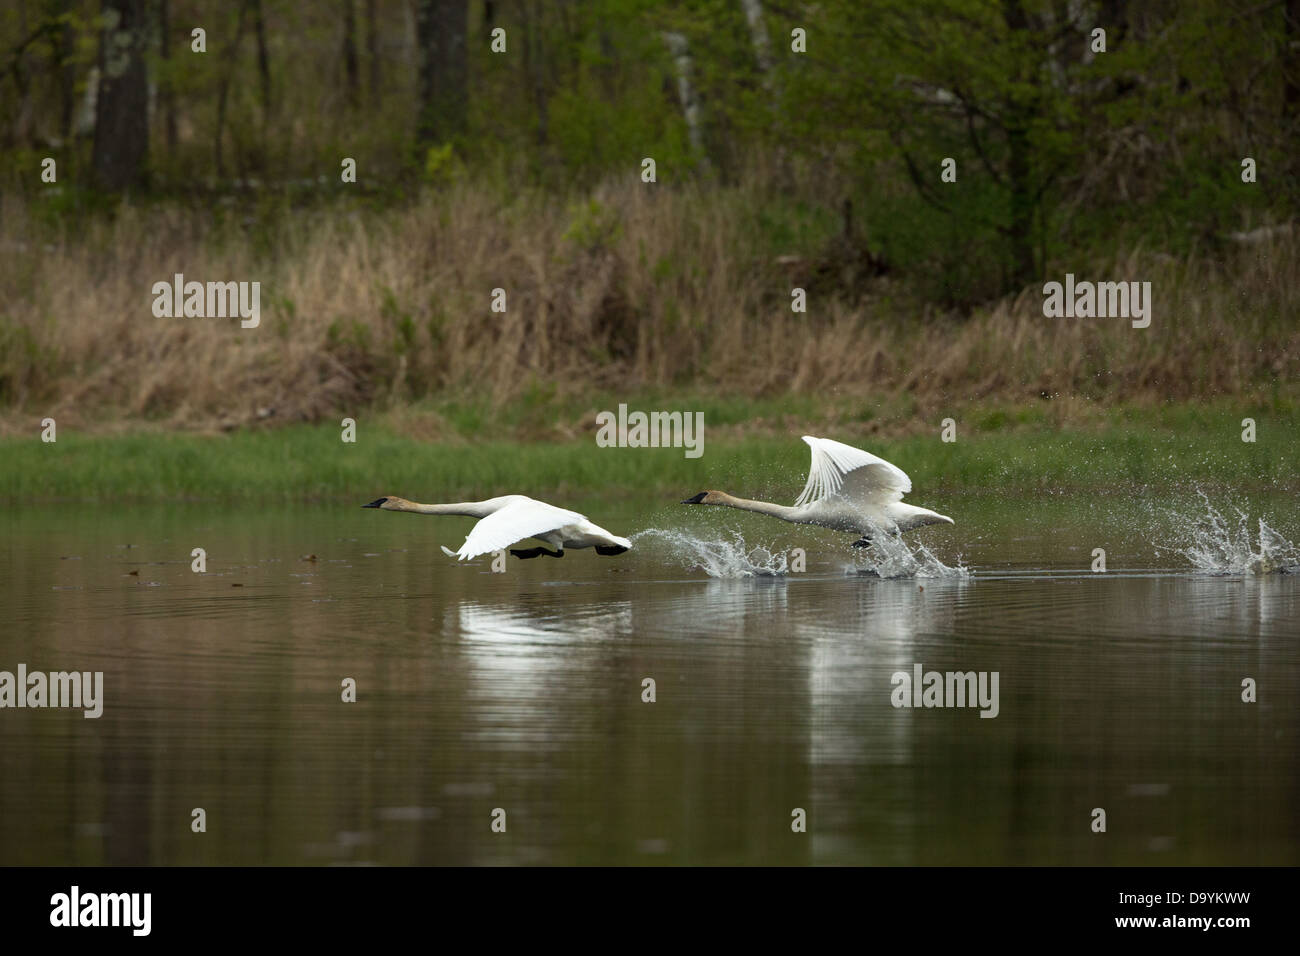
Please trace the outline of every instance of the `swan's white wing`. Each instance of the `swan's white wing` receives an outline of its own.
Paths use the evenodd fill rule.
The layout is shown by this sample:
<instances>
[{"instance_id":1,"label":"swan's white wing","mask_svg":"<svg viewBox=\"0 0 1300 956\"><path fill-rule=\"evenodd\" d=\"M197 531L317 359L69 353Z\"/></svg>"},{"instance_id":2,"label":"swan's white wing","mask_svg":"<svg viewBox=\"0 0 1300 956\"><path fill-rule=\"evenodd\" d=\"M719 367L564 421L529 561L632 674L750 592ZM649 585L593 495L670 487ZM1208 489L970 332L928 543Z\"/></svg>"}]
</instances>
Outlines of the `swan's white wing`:
<instances>
[{"instance_id":1,"label":"swan's white wing","mask_svg":"<svg viewBox=\"0 0 1300 956\"><path fill-rule=\"evenodd\" d=\"M456 554L462 560L499 550L524 539L547 533L568 525L586 521L583 515L525 497L521 497L479 521L474 527Z\"/></svg>"},{"instance_id":2,"label":"swan's white wing","mask_svg":"<svg viewBox=\"0 0 1300 956\"><path fill-rule=\"evenodd\" d=\"M838 495L858 503L876 505L898 500L911 489L910 479L901 469L879 457L837 441L804 435L803 440L811 447L811 466L806 486L796 502L796 506L808 504Z\"/></svg>"}]
</instances>

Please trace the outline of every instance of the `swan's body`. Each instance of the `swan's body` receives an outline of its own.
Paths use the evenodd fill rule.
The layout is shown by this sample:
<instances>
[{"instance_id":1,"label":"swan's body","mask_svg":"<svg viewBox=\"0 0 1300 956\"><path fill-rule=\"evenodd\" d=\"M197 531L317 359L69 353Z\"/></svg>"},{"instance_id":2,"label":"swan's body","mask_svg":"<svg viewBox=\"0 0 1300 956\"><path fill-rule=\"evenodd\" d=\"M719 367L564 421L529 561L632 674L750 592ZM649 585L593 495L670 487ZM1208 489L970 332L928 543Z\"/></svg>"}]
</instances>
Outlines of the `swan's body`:
<instances>
[{"instance_id":1,"label":"swan's body","mask_svg":"<svg viewBox=\"0 0 1300 956\"><path fill-rule=\"evenodd\" d=\"M896 466L872 454L833 440L804 435L803 440L810 446L812 457L808 481L793 507L740 498L718 491L703 492L682 503L719 505L769 515L794 523L815 525L862 536L855 544L866 546L873 534L897 534L931 524L954 523L952 519L927 509L903 503L900 498L912 489L910 478Z\"/></svg>"},{"instance_id":2,"label":"swan's body","mask_svg":"<svg viewBox=\"0 0 1300 956\"><path fill-rule=\"evenodd\" d=\"M521 495L507 495L481 501L444 504L420 504L394 496L380 498L362 507L435 515L458 515L480 518L456 553L444 547L445 553L463 560L500 550L527 538L535 538L552 548L514 549L510 552L520 558L534 558L542 554L562 558L564 549L594 548L601 555L620 554L632 548L629 539L616 536L591 522L583 515Z\"/></svg>"}]
</instances>

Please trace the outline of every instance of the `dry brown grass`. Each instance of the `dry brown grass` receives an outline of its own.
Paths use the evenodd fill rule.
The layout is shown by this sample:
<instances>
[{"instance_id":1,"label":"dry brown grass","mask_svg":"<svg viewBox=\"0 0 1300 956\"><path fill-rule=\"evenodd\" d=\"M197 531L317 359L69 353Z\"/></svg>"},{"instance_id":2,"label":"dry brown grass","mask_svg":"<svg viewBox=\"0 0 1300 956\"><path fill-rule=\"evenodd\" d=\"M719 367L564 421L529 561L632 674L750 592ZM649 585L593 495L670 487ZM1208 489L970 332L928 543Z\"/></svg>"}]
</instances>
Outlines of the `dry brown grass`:
<instances>
[{"instance_id":1,"label":"dry brown grass","mask_svg":"<svg viewBox=\"0 0 1300 956\"><path fill-rule=\"evenodd\" d=\"M1079 401L1195 399L1275 390L1295 383L1300 326L1300 246L1294 238L1180 258L1140 250L1115 261L1072 265L1079 278L1151 280L1156 308L1150 329L1134 331L1124 319L1045 320L1037 287L965 318L925 313L886 279L855 303L814 293L805 316L790 312L790 281L753 235L749 210L764 198L746 187L693 191L611 181L579 201L526 196L503 203L492 191L465 184L425 195L408 208L378 212L337 204L286 214L238 213L216 226L205 211L133 206L62 229L40 224L20 199L0 203L6 233L0 245L0 418L11 423L49 414L83 427L144 418L180 428L315 419L377 407L393 409L422 396L473 393L504 404L547 382L563 394L662 387L715 388L746 395L815 394L910 396L920 415L954 401L1022 401L1046 394ZM262 284L262 327L243 331L236 320L153 317L151 285L179 271L194 280L259 280ZM507 290L508 312L490 312L491 290Z\"/></svg>"}]
</instances>

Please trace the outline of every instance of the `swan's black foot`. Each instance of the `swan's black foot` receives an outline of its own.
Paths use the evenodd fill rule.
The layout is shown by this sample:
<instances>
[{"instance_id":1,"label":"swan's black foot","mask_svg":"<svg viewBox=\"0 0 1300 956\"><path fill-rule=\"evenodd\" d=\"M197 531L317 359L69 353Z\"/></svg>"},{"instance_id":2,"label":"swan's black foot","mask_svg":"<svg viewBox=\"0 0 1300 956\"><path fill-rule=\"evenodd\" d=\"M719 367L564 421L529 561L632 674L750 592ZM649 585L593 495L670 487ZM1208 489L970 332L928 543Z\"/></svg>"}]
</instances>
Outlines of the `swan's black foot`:
<instances>
[{"instance_id":1,"label":"swan's black foot","mask_svg":"<svg viewBox=\"0 0 1300 956\"><path fill-rule=\"evenodd\" d=\"M852 543L851 547L859 549L870 547L872 543L872 539L864 535L863 537ZM897 538L901 537L901 532L895 529L887 532L890 537Z\"/></svg>"},{"instance_id":2,"label":"swan's black foot","mask_svg":"<svg viewBox=\"0 0 1300 956\"><path fill-rule=\"evenodd\" d=\"M618 545L610 546L602 546L596 545L594 549L598 555L609 556L614 556L624 553L630 549Z\"/></svg>"},{"instance_id":3,"label":"swan's black foot","mask_svg":"<svg viewBox=\"0 0 1300 956\"><path fill-rule=\"evenodd\" d=\"M518 558L523 560L535 558L544 555L556 558L563 558L563 551L558 550L554 551L539 546L531 549L511 549L510 553Z\"/></svg>"}]
</instances>

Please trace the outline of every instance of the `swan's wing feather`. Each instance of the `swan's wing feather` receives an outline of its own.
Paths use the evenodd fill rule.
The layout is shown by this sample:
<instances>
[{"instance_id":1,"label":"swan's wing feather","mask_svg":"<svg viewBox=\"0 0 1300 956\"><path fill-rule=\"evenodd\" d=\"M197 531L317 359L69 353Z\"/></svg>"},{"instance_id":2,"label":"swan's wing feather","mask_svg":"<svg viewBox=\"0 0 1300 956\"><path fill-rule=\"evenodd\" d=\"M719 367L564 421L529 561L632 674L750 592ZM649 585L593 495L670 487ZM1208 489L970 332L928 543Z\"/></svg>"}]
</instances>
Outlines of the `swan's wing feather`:
<instances>
[{"instance_id":1,"label":"swan's wing feather","mask_svg":"<svg viewBox=\"0 0 1300 956\"><path fill-rule=\"evenodd\" d=\"M482 519L475 525L456 555L463 560L500 550L521 540L543 534L586 519L580 514L527 498L520 498Z\"/></svg>"},{"instance_id":2,"label":"swan's wing feather","mask_svg":"<svg viewBox=\"0 0 1300 956\"><path fill-rule=\"evenodd\" d=\"M806 485L796 502L796 506L808 504L836 495L858 502L876 504L900 500L903 494L911 490L911 480L901 469L878 456L833 440L804 435L803 439L811 448L811 467Z\"/></svg>"},{"instance_id":3,"label":"swan's wing feather","mask_svg":"<svg viewBox=\"0 0 1300 956\"><path fill-rule=\"evenodd\" d=\"M845 475L839 494L850 501L877 507L893 502L899 502L905 493L910 490L910 482L905 474L887 461L863 466ZM903 474L903 482L899 482L899 474Z\"/></svg>"}]
</instances>

